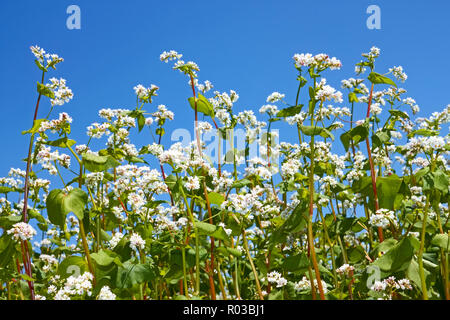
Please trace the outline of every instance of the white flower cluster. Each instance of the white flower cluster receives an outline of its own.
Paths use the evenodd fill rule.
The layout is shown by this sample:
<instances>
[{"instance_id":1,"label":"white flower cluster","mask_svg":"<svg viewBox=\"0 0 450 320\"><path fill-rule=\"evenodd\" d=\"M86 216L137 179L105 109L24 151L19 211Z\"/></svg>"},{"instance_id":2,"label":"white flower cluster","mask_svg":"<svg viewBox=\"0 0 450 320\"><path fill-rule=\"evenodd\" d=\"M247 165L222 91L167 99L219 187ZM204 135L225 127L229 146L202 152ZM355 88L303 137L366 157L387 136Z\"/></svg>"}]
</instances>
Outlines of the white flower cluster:
<instances>
[{"instance_id":1,"label":"white flower cluster","mask_svg":"<svg viewBox=\"0 0 450 320\"><path fill-rule=\"evenodd\" d=\"M302 279L294 284L294 289L299 292L310 291L311 289L311 284L310 280L306 278L306 276L305 275ZM325 294L328 293L327 285L325 281L321 280L322 287ZM318 284L317 279L314 279L314 285L316 289L318 288Z\"/></svg>"},{"instance_id":2,"label":"white flower cluster","mask_svg":"<svg viewBox=\"0 0 450 320\"><path fill-rule=\"evenodd\" d=\"M70 168L71 158L68 154L59 154L58 149L52 152L50 147L47 147L43 145L39 145L38 153L37 154L36 159L41 166L45 169L48 170L51 175L57 175L57 168L53 165L56 161L62 166L66 168Z\"/></svg>"},{"instance_id":3,"label":"white flower cluster","mask_svg":"<svg viewBox=\"0 0 450 320\"><path fill-rule=\"evenodd\" d=\"M336 269L336 271L338 274L345 275L349 275L354 271L354 267L348 264L343 264L342 266Z\"/></svg>"},{"instance_id":4,"label":"white flower cluster","mask_svg":"<svg viewBox=\"0 0 450 320\"><path fill-rule=\"evenodd\" d=\"M309 53L305 54L295 54L293 57L296 67L300 68L303 67L313 67L322 70L329 68L332 70L340 69L342 65L341 61L334 57L330 58L325 54L318 54L314 56Z\"/></svg>"},{"instance_id":5,"label":"white flower cluster","mask_svg":"<svg viewBox=\"0 0 450 320\"><path fill-rule=\"evenodd\" d=\"M145 242L139 234L135 233L133 233L130 237L130 247L134 250L143 250L145 247Z\"/></svg>"},{"instance_id":6,"label":"white flower cluster","mask_svg":"<svg viewBox=\"0 0 450 320\"><path fill-rule=\"evenodd\" d=\"M405 72L403 71L403 67L401 66L397 66L399 67L394 66L393 68L389 68L389 72L392 72L396 79L402 82L404 82L407 80L407 76Z\"/></svg>"},{"instance_id":7,"label":"white flower cluster","mask_svg":"<svg viewBox=\"0 0 450 320\"><path fill-rule=\"evenodd\" d=\"M39 259L43 261L45 263L42 269L45 272L47 272L51 270L53 266L54 266L58 265L58 261L55 257L54 255L41 254L39 257Z\"/></svg>"},{"instance_id":8,"label":"white flower cluster","mask_svg":"<svg viewBox=\"0 0 450 320\"><path fill-rule=\"evenodd\" d=\"M391 223L396 223L395 216L394 212L390 210L382 208L378 210L377 209L376 213L371 215L369 222L369 224L376 227L380 227L384 229L390 226Z\"/></svg>"},{"instance_id":9,"label":"white flower cluster","mask_svg":"<svg viewBox=\"0 0 450 320\"><path fill-rule=\"evenodd\" d=\"M267 105L263 105L259 110L260 113L267 113L271 116L275 116L278 112L278 110L277 106L268 104Z\"/></svg>"},{"instance_id":10,"label":"white flower cluster","mask_svg":"<svg viewBox=\"0 0 450 320\"><path fill-rule=\"evenodd\" d=\"M156 92L159 88L158 86L151 84L150 88L145 88L143 85L139 84L133 88L135 91L136 96L138 97L139 101L143 102L147 102L151 103L152 102L152 98L153 96L157 96Z\"/></svg>"},{"instance_id":11,"label":"white flower cluster","mask_svg":"<svg viewBox=\"0 0 450 320\"><path fill-rule=\"evenodd\" d=\"M274 103L283 99L284 99L285 95L278 92L274 92L270 95L269 95L266 101L266 102L270 103Z\"/></svg>"},{"instance_id":12,"label":"white flower cluster","mask_svg":"<svg viewBox=\"0 0 450 320\"><path fill-rule=\"evenodd\" d=\"M367 58L368 59L372 61L376 58L380 56L380 49L377 47L373 46L370 50L370 52L368 53L363 53L362 56Z\"/></svg>"},{"instance_id":13,"label":"white flower cluster","mask_svg":"<svg viewBox=\"0 0 450 320\"><path fill-rule=\"evenodd\" d=\"M315 98L320 101L333 100L338 103L342 103L343 101L342 94L340 91L336 91L336 89L326 84L326 79L324 78L323 77L318 85L316 94Z\"/></svg>"},{"instance_id":14,"label":"white flower cluster","mask_svg":"<svg viewBox=\"0 0 450 320\"><path fill-rule=\"evenodd\" d=\"M166 106L161 104L162 105L158 105L158 111L152 114L152 116L156 118L158 122L159 121L169 119L169 120L173 120L174 118L174 114L172 111L168 110Z\"/></svg>"},{"instance_id":15,"label":"white flower cluster","mask_svg":"<svg viewBox=\"0 0 450 320\"><path fill-rule=\"evenodd\" d=\"M51 105L53 106L57 105L61 106L65 103L68 103L73 97L73 93L71 89L67 87L66 82L66 80L62 78L59 79L53 78L50 79L50 84L47 84L46 87L53 91L55 97L51 99Z\"/></svg>"},{"instance_id":16,"label":"white flower cluster","mask_svg":"<svg viewBox=\"0 0 450 320\"><path fill-rule=\"evenodd\" d=\"M372 285L370 289L377 292L381 292L390 296L387 297L390 298L393 291L400 290L404 291L407 290L412 290L413 288L409 280L405 278L404 279L396 280L394 276L390 276L392 277L387 278L382 281L377 281Z\"/></svg>"},{"instance_id":17,"label":"white flower cluster","mask_svg":"<svg viewBox=\"0 0 450 320\"><path fill-rule=\"evenodd\" d=\"M55 133L62 129L64 129L68 124L72 123L73 120L67 113L63 112L59 114L59 119L47 120L42 121L40 125L39 132L44 132L47 130L51 130L52 133Z\"/></svg>"},{"instance_id":18,"label":"white flower cluster","mask_svg":"<svg viewBox=\"0 0 450 320\"><path fill-rule=\"evenodd\" d=\"M196 81L198 79L195 79L196 83L197 84L195 84L198 90L204 93L209 91L214 87L210 81L207 80L203 83L205 84L199 84L198 81Z\"/></svg>"},{"instance_id":19,"label":"white flower cluster","mask_svg":"<svg viewBox=\"0 0 450 320\"><path fill-rule=\"evenodd\" d=\"M168 63L168 61L175 59L180 59L182 56L182 54L180 54L177 52L173 50L169 50L171 51L164 51L160 56L160 60L164 62Z\"/></svg>"},{"instance_id":20,"label":"white flower cluster","mask_svg":"<svg viewBox=\"0 0 450 320\"><path fill-rule=\"evenodd\" d=\"M14 224L11 229L10 228L7 232L7 234L11 234L15 241L24 241L31 240L37 233L37 231L29 224L24 222L21 222Z\"/></svg>"},{"instance_id":21,"label":"white flower cluster","mask_svg":"<svg viewBox=\"0 0 450 320\"><path fill-rule=\"evenodd\" d=\"M200 184L199 179L197 176L189 176L188 175L187 180L184 184L185 188L190 191L197 190L200 188Z\"/></svg>"},{"instance_id":22,"label":"white flower cluster","mask_svg":"<svg viewBox=\"0 0 450 320\"><path fill-rule=\"evenodd\" d=\"M51 67L55 70L55 65L65 60L56 54L54 54L46 53L46 51L38 46L31 46L30 49L33 54L38 62L44 67L46 68Z\"/></svg>"},{"instance_id":23,"label":"white flower cluster","mask_svg":"<svg viewBox=\"0 0 450 320\"><path fill-rule=\"evenodd\" d=\"M283 277L282 277L280 273L276 271L273 271L267 274L267 281L270 283L276 283L276 287L279 288L284 286L287 284L287 280Z\"/></svg>"},{"instance_id":24,"label":"white flower cluster","mask_svg":"<svg viewBox=\"0 0 450 320\"><path fill-rule=\"evenodd\" d=\"M290 177L297 173L301 165L300 161L296 159L292 158L290 158L283 163L281 168L282 176L285 177Z\"/></svg>"},{"instance_id":25,"label":"white flower cluster","mask_svg":"<svg viewBox=\"0 0 450 320\"><path fill-rule=\"evenodd\" d=\"M84 297L85 295L90 296L92 295L92 286L93 276L90 272L85 272L84 274L77 277L73 276L67 278L63 288L59 289L54 298L56 300L71 300L71 297L78 296ZM52 291L49 286L49 293Z\"/></svg>"},{"instance_id":26,"label":"white flower cluster","mask_svg":"<svg viewBox=\"0 0 450 320\"><path fill-rule=\"evenodd\" d=\"M111 249L114 249L123 237L124 236L123 234L119 232L115 232L111 238L109 242Z\"/></svg>"},{"instance_id":27,"label":"white flower cluster","mask_svg":"<svg viewBox=\"0 0 450 320\"><path fill-rule=\"evenodd\" d=\"M110 286L103 286L100 291L99 296L98 294L97 300L116 300L116 296L111 290L109 287Z\"/></svg>"}]
</instances>

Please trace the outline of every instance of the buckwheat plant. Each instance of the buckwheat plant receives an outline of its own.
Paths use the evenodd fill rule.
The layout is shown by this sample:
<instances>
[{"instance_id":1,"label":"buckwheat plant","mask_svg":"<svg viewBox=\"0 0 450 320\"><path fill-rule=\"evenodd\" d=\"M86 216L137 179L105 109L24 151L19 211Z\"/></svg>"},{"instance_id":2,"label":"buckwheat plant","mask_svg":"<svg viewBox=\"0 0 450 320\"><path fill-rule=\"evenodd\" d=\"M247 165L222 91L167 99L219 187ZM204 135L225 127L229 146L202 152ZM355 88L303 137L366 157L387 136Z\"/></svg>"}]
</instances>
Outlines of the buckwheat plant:
<instances>
[{"instance_id":1,"label":"buckwheat plant","mask_svg":"<svg viewBox=\"0 0 450 320\"><path fill-rule=\"evenodd\" d=\"M288 299L292 300L321 299L359 300L370 299L449 299L449 135L450 105L426 118L419 117L419 105L398 85L408 78L402 66L394 66L383 73L375 69L381 50L373 46L354 67L355 75L333 86L326 78L330 73L342 72L343 62L326 54L295 53L292 62L297 73L294 99L282 88L261 99L257 110L234 111L240 96L235 90L217 91L210 81L201 79L200 67L195 62L182 60L183 55L173 50L162 52L160 60L183 74L191 94L187 96L183 118L192 122L195 138L188 143L169 143L166 138L166 124L176 116L167 105L154 103L158 98L159 86L152 84L134 86L136 107L132 109L104 108L86 129L86 139L78 142L71 138L72 119L64 105L74 97L65 79L45 78L63 59L34 45L31 50L42 76L37 85L38 96L31 128L22 133L30 137L25 168L13 168L0 181L0 299L60 300L189 299ZM149 140L145 145L135 145L130 138L139 132ZM366 108L364 119L356 119L357 109ZM281 140L288 130L295 133L287 142ZM41 110L46 117L38 118L41 99L46 99ZM236 132L243 143L234 143ZM252 145L257 145L258 153L251 152Z\"/></svg>"}]
</instances>

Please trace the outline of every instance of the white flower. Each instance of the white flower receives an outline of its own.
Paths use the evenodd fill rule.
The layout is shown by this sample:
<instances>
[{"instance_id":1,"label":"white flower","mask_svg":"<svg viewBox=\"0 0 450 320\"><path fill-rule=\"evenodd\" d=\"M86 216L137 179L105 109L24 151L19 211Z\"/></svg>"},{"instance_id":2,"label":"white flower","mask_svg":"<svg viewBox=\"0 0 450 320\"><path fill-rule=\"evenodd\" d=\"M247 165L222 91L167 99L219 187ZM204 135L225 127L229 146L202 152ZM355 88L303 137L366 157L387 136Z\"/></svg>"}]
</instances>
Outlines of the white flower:
<instances>
[{"instance_id":1,"label":"white flower","mask_svg":"<svg viewBox=\"0 0 450 320\"><path fill-rule=\"evenodd\" d=\"M386 288L386 283L384 282L379 281L375 281L375 282L370 289L378 292L384 291Z\"/></svg>"},{"instance_id":2,"label":"white flower","mask_svg":"<svg viewBox=\"0 0 450 320\"><path fill-rule=\"evenodd\" d=\"M65 103L67 103L73 98L73 94L71 89L66 86L66 80L62 78L59 79L59 80L55 78L51 78L50 81L51 83L46 85L48 88L52 90L54 94L54 98L51 101L52 106L58 105L61 106Z\"/></svg>"},{"instance_id":3,"label":"white flower","mask_svg":"<svg viewBox=\"0 0 450 320\"><path fill-rule=\"evenodd\" d=\"M376 115L381 114L382 110L382 108L381 108L379 103L373 103L370 110L371 114Z\"/></svg>"},{"instance_id":4,"label":"white flower","mask_svg":"<svg viewBox=\"0 0 450 320\"><path fill-rule=\"evenodd\" d=\"M379 227L383 228L384 230L386 228L392 223L396 224L394 212L387 209L382 208L382 209L377 210L376 213L371 215L369 222L372 226Z\"/></svg>"},{"instance_id":5,"label":"white flower","mask_svg":"<svg viewBox=\"0 0 450 320\"><path fill-rule=\"evenodd\" d=\"M325 54L318 54L314 56L309 53L305 54L295 54L293 57L295 64L297 68L306 67L313 67L318 68L322 70L329 68L332 70L340 69L342 65L341 61L334 57L329 59L329 56Z\"/></svg>"},{"instance_id":6,"label":"white flower","mask_svg":"<svg viewBox=\"0 0 450 320\"><path fill-rule=\"evenodd\" d=\"M168 63L169 60L178 59L180 59L182 56L182 54L180 54L177 52L173 50L169 50L171 51L164 51L160 56L160 60L164 62Z\"/></svg>"},{"instance_id":7,"label":"white flower","mask_svg":"<svg viewBox=\"0 0 450 320\"><path fill-rule=\"evenodd\" d=\"M337 269L336 268L336 272L340 274L344 274L346 275L350 274L350 272L354 271L354 267L349 265L350 264L345 264L343 265Z\"/></svg>"},{"instance_id":8,"label":"white flower","mask_svg":"<svg viewBox=\"0 0 450 320\"><path fill-rule=\"evenodd\" d=\"M11 234L15 241L19 241L20 240L24 241L31 240L37 233L35 229L30 225L29 224L24 222L20 222L13 225L13 227L7 231L7 234Z\"/></svg>"},{"instance_id":9,"label":"white flower","mask_svg":"<svg viewBox=\"0 0 450 320\"><path fill-rule=\"evenodd\" d=\"M111 291L109 287L110 286L104 286L100 291L100 292L97 298L99 300L116 300L116 295L113 293Z\"/></svg>"},{"instance_id":10,"label":"white flower","mask_svg":"<svg viewBox=\"0 0 450 320\"><path fill-rule=\"evenodd\" d=\"M260 113L267 113L272 116L276 115L278 113L278 109L277 106L273 105L263 105L259 110Z\"/></svg>"},{"instance_id":11,"label":"white flower","mask_svg":"<svg viewBox=\"0 0 450 320\"><path fill-rule=\"evenodd\" d=\"M138 84L138 85L134 87L135 93L140 101L143 102L147 102L151 103L152 102L152 98L153 96L157 96L156 92L159 88L159 87L153 84L148 88L146 88L140 84Z\"/></svg>"},{"instance_id":12,"label":"white flower","mask_svg":"<svg viewBox=\"0 0 450 320\"><path fill-rule=\"evenodd\" d=\"M187 180L184 184L184 185L189 191L196 190L200 188L200 183L198 177L194 176L194 177L189 176L188 178L187 176Z\"/></svg>"},{"instance_id":13,"label":"white flower","mask_svg":"<svg viewBox=\"0 0 450 320\"><path fill-rule=\"evenodd\" d=\"M59 289L54 298L54 300L70 300L72 296L84 297L86 295L91 297L92 291L92 286L93 276L90 272L85 272L84 274L77 277L71 276L68 278L66 280L63 288ZM56 292L56 287L52 285L48 289L49 294Z\"/></svg>"},{"instance_id":14,"label":"white flower","mask_svg":"<svg viewBox=\"0 0 450 320\"><path fill-rule=\"evenodd\" d=\"M58 260L52 255L42 254L39 257L39 259L43 261L45 263L42 269L43 269L44 272L51 270L52 266L56 266L58 264Z\"/></svg>"},{"instance_id":15,"label":"white flower","mask_svg":"<svg viewBox=\"0 0 450 320\"><path fill-rule=\"evenodd\" d=\"M336 91L333 87L330 86L325 84L327 80L323 79L322 79L315 97L318 100L324 101L327 100L333 100L338 103L342 103L343 101L342 94L340 91Z\"/></svg>"},{"instance_id":16,"label":"white flower","mask_svg":"<svg viewBox=\"0 0 450 320\"><path fill-rule=\"evenodd\" d=\"M392 72L396 79L402 82L404 82L407 80L407 76L406 73L404 73L402 66L397 66L399 67L394 66L393 68L389 68L389 72Z\"/></svg>"},{"instance_id":17,"label":"white flower","mask_svg":"<svg viewBox=\"0 0 450 320\"><path fill-rule=\"evenodd\" d=\"M281 101L285 96L285 94L282 94L278 92L274 92L270 95L269 95L266 102L270 103L274 103L278 101Z\"/></svg>"},{"instance_id":18,"label":"white flower","mask_svg":"<svg viewBox=\"0 0 450 320\"><path fill-rule=\"evenodd\" d=\"M118 232L114 233L114 234L109 242L111 249L114 249L123 237L124 235L122 233Z\"/></svg>"},{"instance_id":19,"label":"white flower","mask_svg":"<svg viewBox=\"0 0 450 320\"><path fill-rule=\"evenodd\" d=\"M304 276L300 281L294 284L294 288L295 290L300 292L303 291L307 291L311 290L311 284L309 280ZM328 292L327 285L325 281L321 280L322 287L325 294ZM315 288L318 288L317 278L313 280Z\"/></svg>"},{"instance_id":20,"label":"white flower","mask_svg":"<svg viewBox=\"0 0 450 320\"><path fill-rule=\"evenodd\" d=\"M267 278L268 282L277 284L276 287L282 287L286 285L287 284L287 280L283 277L282 277L280 273L276 271L273 271L268 274L267 273Z\"/></svg>"},{"instance_id":21,"label":"white flower","mask_svg":"<svg viewBox=\"0 0 450 320\"><path fill-rule=\"evenodd\" d=\"M138 233L133 233L130 237L130 247L134 250L138 249L139 250L143 250L145 247L145 242Z\"/></svg>"}]
</instances>

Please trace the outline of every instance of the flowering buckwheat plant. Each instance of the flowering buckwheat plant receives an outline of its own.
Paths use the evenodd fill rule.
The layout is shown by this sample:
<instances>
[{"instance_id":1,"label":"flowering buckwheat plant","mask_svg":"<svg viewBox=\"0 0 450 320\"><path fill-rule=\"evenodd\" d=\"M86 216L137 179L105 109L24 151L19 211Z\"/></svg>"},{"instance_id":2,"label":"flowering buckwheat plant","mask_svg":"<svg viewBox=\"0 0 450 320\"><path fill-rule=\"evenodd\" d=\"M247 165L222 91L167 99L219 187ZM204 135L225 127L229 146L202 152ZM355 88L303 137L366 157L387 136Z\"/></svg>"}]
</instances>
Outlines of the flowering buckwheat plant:
<instances>
[{"instance_id":1,"label":"flowering buckwheat plant","mask_svg":"<svg viewBox=\"0 0 450 320\"><path fill-rule=\"evenodd\" d=\"M65 79L45 78L63 59L36 46L30 49L43 76L36 86L39 95L31 128L22 133L30 137L26 168L12 168L6 177L0 178L0 298L42 300L183 299L449 299L449 135L450 105L426 118L416 116L420 106L394 81L405 82L408 77L401 66L394 66L382 74L375 71L375 63L382 52L374 46L355 67L355 78L343 79L338 88L324 78L331 72L337 73L344 65L339 59L323 54L294 54L292 63L297 73L298 88L292 101L289 93L276 91L261 99L259 110L234 111L240 97L236 91L214 91L211 81L199 80L200 68L195 62L181 60L183 55L173 50L163 52L159 59L182 73L192 94L187 98L185 108L192 116L195 138L187 144L165 142L165 125L176 116L167 105L153 103L158 97L159 86L138 84L132 88L137 96L135 109L104 108L87 128L85 140L77 142L71 138L72 119L63 106L74 97ZM147 134L148 143L139 147L131 141L132 133ZM295 138L284 142L282 129L295 131ZM233 133L239 131L245 143L235 146ZM355 119L355 108L364 108L365 118ZM206 135L216 135L212 148L206 144ZM260 147L257 155L250 153L250 146L255 143ZM45 118L38 117L40 102L48 104L43 106ZM102 140L103 148L95 149L93 140ZM337 143L345 152L335 153Z\"/></svg>"}]
</instances>

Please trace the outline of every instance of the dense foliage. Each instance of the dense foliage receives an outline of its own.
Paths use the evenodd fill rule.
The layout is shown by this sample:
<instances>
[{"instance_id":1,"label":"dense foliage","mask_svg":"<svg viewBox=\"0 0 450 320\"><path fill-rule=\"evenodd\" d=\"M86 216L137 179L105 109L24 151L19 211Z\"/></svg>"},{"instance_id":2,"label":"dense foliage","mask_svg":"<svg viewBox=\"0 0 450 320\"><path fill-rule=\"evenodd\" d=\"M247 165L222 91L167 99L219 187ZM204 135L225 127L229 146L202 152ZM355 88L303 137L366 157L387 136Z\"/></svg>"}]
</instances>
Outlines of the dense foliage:
<instances>
[{"instance_id":1,"label":"dense foliage","mask_svg":"<svg viewBox=\"0 0 450 320\"><path fill-rule=\"evenodd\" d=\"M450 105L426 118L415 117L420 110L413 98L405 97L406 90L398 87L407 77L402 67L393 67L384 74L375 72L375 63L381 51L374 47L356 65L355 72L359 77L341 81L343 93L328 85L323 75L341 69L341 62L324 54L296 54L293 58L298 84L295 101L287 102L284 94L275 91L260 110L266 121L259 121L253 111L235 112L233 108L239 97L235 91L221 93L213 90L210 81L198 82L198 64L181 60L182 55L174 51L163 52L159 58L164 62L175 61L173 68L187 76L193 96L187 98L184 115L192 115L195 137L191 143L166 145L165 124L175 116L165 105L151 105L160 88L136 85L136 109L103 109L99 111L100 121L88 126L86 144L70 139L72 118L63 111L56 117L52 114L73 98L65 79L45 78L63 59L38 47L31 47L37 67L42 71L42 79L37 85L38 96L33 126L22 134L30 136L26 169L11 169L8 176L0 180L0 299L346 299L449 299L448 253L449 249L449 134L445 133L450 117ZM299 136L280 143L274 126L292 126ZM153 143L137 148L129 138L132 131L148 134ZM354 119L354 109L367 107L367 116L361 120ZM93 150L94 139L106 139L103 149ZM234 136L239 129L244 143L235 145ZM215 139L208 146L206 134ZM48 115L38 119L39 111ZM209 121L198 121L199 115ZM42 107L48 97L50 104ZM340 156L335 150L345 150Z\"/></svg>"}]
</instances>

